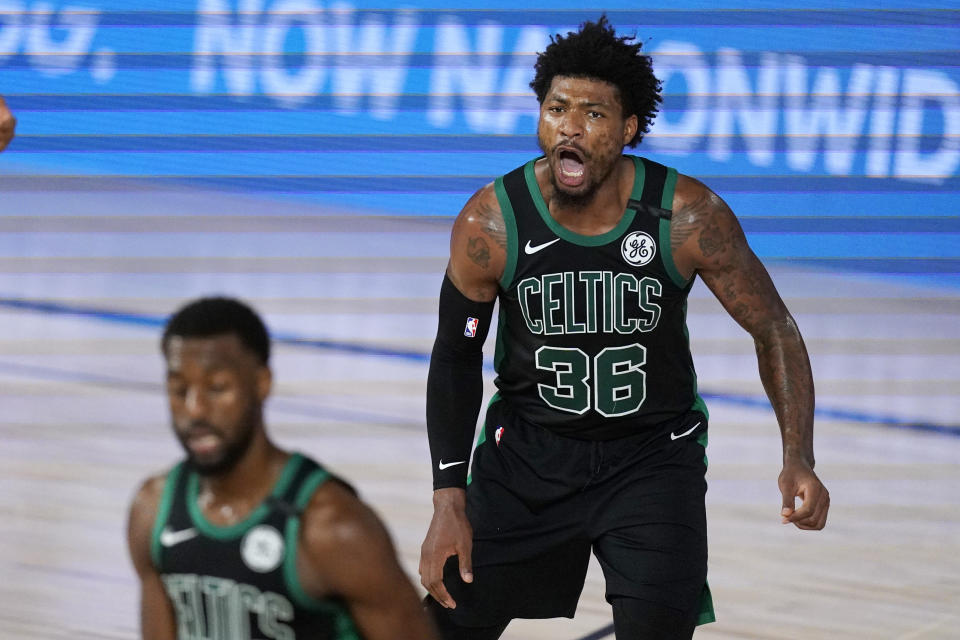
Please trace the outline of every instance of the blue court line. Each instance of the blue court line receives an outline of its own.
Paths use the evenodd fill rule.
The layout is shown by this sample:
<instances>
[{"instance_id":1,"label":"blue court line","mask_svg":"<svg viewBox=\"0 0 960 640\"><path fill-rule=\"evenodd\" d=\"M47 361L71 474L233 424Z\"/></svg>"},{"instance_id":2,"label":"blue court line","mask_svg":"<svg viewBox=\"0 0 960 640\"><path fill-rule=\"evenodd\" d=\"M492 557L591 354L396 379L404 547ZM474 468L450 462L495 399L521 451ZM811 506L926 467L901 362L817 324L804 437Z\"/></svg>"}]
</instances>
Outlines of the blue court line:
<instances>
[{"instance_id":1,"label":"blue court line","mask_svg":"<svg viewBox=\"0 0 960 640\"><path fill-rule=\"evenodd\" d=\"M32 377L47 381L57 381L77 383L114 390L122 390L153 395L166 393L164 383L142 381L105 374L87 372L40 365L31 365L0 360L0 372ZM424 427L421 421L406 421L397 419L390 415L360 410L318 406L311 406L307 403L275 397L271 401L271 407L284 413L315 419L324 419L358 423L385 425L412 431L422 431Z\"/></svg>"},{"instance_id":2,"label":"blue court line","mask_svg":"<svg viewBox=\"0 0 960 640\"><path fill-rule=\"evenodd\" d=\"M72 315L102 321L122 324L161 328L165 325L168 317L128 312L122 312L78 305L70 305L59 303L9 298L0 298L0 308L5 308L56 315ZM294 346L336 351L344 353L385 357L393 357L416 362L429 362L429 354L408 350L372 347L363 344L340 341L306 338L292 334L271 332L271 338L274 343Z\"/></svg>"},{"instance_id":3,"label":"blue court line","mask_svg":"<svg viewBox=\"0 0 960 640\"><path fill-rule=\"evenodd\" d=\"M86 306L11 298L0 298L0 308L4 308L55 315L65 315L82 317L100 321L157 328L164 326L168 317L110 310ZM379 347L334 340L312 339L281 332L271 336L274 343L359 355L396 358L417 363L429 363L430 354L417 351ZM960 425L948 425L916 420L906 420L890 415L831 407L818 407L815 411L816 417L876 425L892 428L960 437ZM705 399L740 406L773 411L766 397L710 392L701 390L700 395ZM91 374L77 374L79 381L141 389L143 384ZM493 371L490 363L485 363L484 370Z\"/></svg>"},{"instance_id":4,"label":"blue court line","mask_svg":"<svg viewBox=\"0 0 960 640\"><path fill-rule=\"evenodd\" d=\"M814 414L819 418L833 419L922 432L929 432L960 437L960 425L946 425L922 421L907 421L894 416L840 408L817 407ZM767 397L730 394L720 394L701 391L700 395L706 400L714 400L730 404L753 408L773 410Z\"/></svg>"},{"instance_id":5,"label":"blue court line","mask_svg":"<svg viewBox=\"0 0 960 640\"><path fill-rule=\"evenodd\" d=\"M80 383L96 387L102 387L114 390L121 390L148 393L164 393L164 387L158 382L150 382L140 381L103 374L61 369L53 367L9 362L0 360L0 371L37 378L48 381L50 380Z\"/></svg>"}]
</instances>

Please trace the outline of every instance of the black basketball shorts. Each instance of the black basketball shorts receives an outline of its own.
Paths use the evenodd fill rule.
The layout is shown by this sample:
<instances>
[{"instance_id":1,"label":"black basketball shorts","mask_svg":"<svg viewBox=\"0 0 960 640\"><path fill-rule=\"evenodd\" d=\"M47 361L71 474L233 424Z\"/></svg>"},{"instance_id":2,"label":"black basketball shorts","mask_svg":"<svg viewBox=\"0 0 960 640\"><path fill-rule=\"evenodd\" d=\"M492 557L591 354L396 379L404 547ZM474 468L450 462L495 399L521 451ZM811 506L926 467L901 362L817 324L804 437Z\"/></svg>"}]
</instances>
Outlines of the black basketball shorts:
<instances>
[{"instance_id":1,"label":"black basketball shorts","mask_svg":"<svg viewBox=\"0 0 960 640\"><path fill-rule=\"evenodd\" d=\"M622 595L678 609L700 624L714 620L706 579L707 561L705 455L707 418L696 410L637 435L609 441L589 441L560 436L513 415L507 403L495 397L488 409L484 429L475 448L467 494L467 514L473 529L473 583L464 584L457 573L457 559L453 556L444 567L444 583L458 605L448 613L457 625L473 627L494 625L515 618L573 617L584 582L591 550L595 553L605 575L607 601Z\"/></svg>"}]
</instances>

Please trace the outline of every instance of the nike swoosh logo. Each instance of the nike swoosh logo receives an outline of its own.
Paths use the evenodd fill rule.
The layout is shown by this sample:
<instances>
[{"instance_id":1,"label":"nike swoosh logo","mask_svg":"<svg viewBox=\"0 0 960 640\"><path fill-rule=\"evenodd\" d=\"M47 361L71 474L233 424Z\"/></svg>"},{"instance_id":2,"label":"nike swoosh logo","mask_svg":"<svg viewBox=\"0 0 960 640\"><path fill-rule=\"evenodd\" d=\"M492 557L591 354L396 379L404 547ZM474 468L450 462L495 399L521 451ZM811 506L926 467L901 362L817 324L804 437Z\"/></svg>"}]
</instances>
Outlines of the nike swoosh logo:
<instances>
[{"instance_id":1,"label":"nike swoosh logo","mask_svg":"<svg viewBox=\"0 0 960 640\"><path fill-rule=\"evenodd\" d=\"M168 528L161 530L160 539L161 546L171 547L191 539L198 535L196 529L190 528L177 531L174 531Z\"/></svg>"},{"instance_id":2,"label":"nike swoosh logo","mask_svg":"<svg viewBox=\"0 0 960 640\"><path fill-rule=\"evenodd\" d=\"M438 465L440 470L444 470L450 467L466 463L466 461L458 461L450 463L443 463L441 459Z\"/></svg>"},{"instance_id":3,"label":"nike swoosh logo","mask_svg":"<svg viewBox=\"0 0 960 640\"><path fill-rule=\"evenodd\" d=\"M675 440L683 437L688 435L700 426L701 422L698 422L692 427L686 431L680 434L676 434L672 432L670 433L671 440Z\"/></svg>"},{"instance_id":4,"label":"nike swoosh logo","mask_svg":"<svg viewBox=\"0 0 960 640\"><path fill-rule=\"evenodd\" d=\"M538 245L531 245L530 241L528 240L524 248L524 252L528 255L532 255L545 248L551 245L560 240L560 238L556 238L552 240Z\"/></svg>"}]
</instances>

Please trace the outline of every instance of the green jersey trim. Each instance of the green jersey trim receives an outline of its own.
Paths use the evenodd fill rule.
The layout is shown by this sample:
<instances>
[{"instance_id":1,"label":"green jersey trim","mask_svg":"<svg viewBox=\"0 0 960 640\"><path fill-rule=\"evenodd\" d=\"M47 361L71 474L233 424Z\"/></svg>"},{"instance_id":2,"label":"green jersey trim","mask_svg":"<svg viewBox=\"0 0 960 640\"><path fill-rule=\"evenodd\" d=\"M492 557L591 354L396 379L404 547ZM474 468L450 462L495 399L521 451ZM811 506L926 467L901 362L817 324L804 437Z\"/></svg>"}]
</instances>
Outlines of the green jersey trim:
<instances>
[{"instance_id":1,"label":"green jersey trim","mask_svg":"<svg viewBox=\"0 0 960 640\"><path fill-rule=\"evenodd\" d=\"M183 467L182 461L172 468L167 475L152 531L150 545L150 555L154 565L157 569L161 569L161 552L160 535L165 526L171 510L179 477Z\"/></svg>"},{"instance_id":2,"label":"green jersey trim","mask_svg":"<svg viewBox=\"0 0 960 640\"><path fill-rule=\"evenodd\" d=\"M509 197L506 193L502 175L496 179L494 185L495 193L503 215L507 245L506 252L506 261L504 272L499 281L500 288L505 291L508 289L514 277L518 258L518 234L515 214ZM503 332L498 329L495 340L494 369L499 369L500 363L505 355L505 350L503 344ZM504 322L504 308L500 306L498 314L499 322Z\"/></svg>"},{"instance_id":3,"label":"green jersey trim","mask_svg":"<svg viewBox=\"0 0 960 640\"><path fill-rule=\"evenodd\" d=\"M659 242L663 265L674 284L680 288L684 288L691 281L682 276L676 266L672 255L671 236L671 219L661 218L659 222ZM663 209L672 210L673 200L678 174L675 168L667 168L667 173L664 183L661 205Z\"/></svg>"},{"instance_id":4,"label":"green jersey trim","mask_svg":"<svg viewBox=\"0 0 960 640\"><path fill-rule=\"evenodd\" d=\"M661 208L672 211L674 194L677 180L678 180L678 173L675 168L667 167L667 174L665 178L664 183L661 205Z\"/></svg>"},{"instance_id":5,"label":"green jersey trim","mask_svg":"<svg viewBox=\"0 0 960 640\"><path fill-rule=\"evenodd\" d=\"M486 441L486 419L485 417L475 444L474 451L482 444ZM487 411L496 402L501 400L500 392L498 391L493 394L487 406ZM467 485L471 484L472 478L472 473L468 474Z\"/></svg>"},{"instance_id":6,"label":"green jersey trim","mask_svg":"<svg viewBox=\"0 0 960 640\"><path fill-rule=\"evenodd\" d=\"M630 208L626 209L617 225L612 229L602 234L594 236L579 234L568 229L556 221L552 216L540 190L535 174L534 165L539 158L529 161L524 167L524 174L526 182L534 203L545 224L559 237L569 242L582 246L593 247L607 244L620 237L631 224L636 214L635 210ZM643 164L636 157L630 156L633 161L635 169L635 177L631 197L639 199L642 192L645 175Z\"/></svg>"},{"instance_id":7,"label":"green jersey trim","mask_svg":"<svg viewBox=\"0 0 960 640\"><path fill-rule=\"evenodd\" d=\"M318 469L310 474L298 490L294 500L294 506L299 510L305 509L311 497L318 487L331 476L325 469Z\"/></svg>"},{"instance_id":8,"label":"green jersey trim","mask_svg":"<svg viewBox=\"0 0 960 640\"><path fill-rule=\"evenodd\" d=\"M220 526L209 522L203 514L198 504L199 482L199 477L197 473L191 472L187 480L187 507L192 522L203 535L222 541L235 539L241 536L254 526L264 520L271 509L265 500L257 507L242 521L228 526ZM295 453L289 459L283 469L279 478L270 495L278 498L284 494L292 481L295 474L303 461L302 455Z\"/></svg>"},{"instance_id":9,"label":"green jersey trim","mask_svg":"<svg viewBox=\"0 0 960 640\"><path fill-rule=\"evenodd\" d=\"M698 380L696 370L692 366L692 381L694 397L694 402L690 409L694 411L700 411L709 422L709 412L706 403L698 391ZM683 303L683 329L687 344L687 349L689 350L690 339L689 336L689 329L686 321L688 312L688 300L685 299ZM703 445L706 446L706 440L704 440ZM703 434L705 439L706 433Z\"/></svg>"},{"instance_id":10,"label":"green jersey trim","mask_svg":"<svg viewBox=\"0 0 960 640\"><path fill-rule=\"evenodd\" d=\"M705 581L700 598L700 610L697 617L696 626L715 622L716 620L712 596L708 581ZM706 430L697 438L697 442L704 448L704 462L705 472L708 465L708 459L706 453L706 449L708 445L708 430ZM701 411L707 416L706 406L701 397L697 394L697 401L694 405L693 409Z\"/></svg>"},{"instance_id":11,"label":"green jersey trim","mask_svg":"<svg viewBox=\"0 0 960 640\"><path fill-rule=\"evenodd\" d=\"M504 221L507 246L506 251L506 262L503 275L500 280L500 285L502 289L506 290L512 282L515 273L518 256L518 234L515 213L503 183L503 176L496 178L494 185L495 193L500 206Z\"/></svg>"},{"instance_id":12,"label":"green jersey trim","mask_svg":"<svg viewBox=\"0 0 960 640\"><path fill-rule=\"evenodd\" d=\"M285 541L286 549L283 567L283 574L289 593L298 606L310 612L331 615L334 619L335 631L337 640L362 640L351 617L344 607L336 603L316 599L307 594L300 581L296 568L296 562L300 525L300 516L289 518L285 530ZM305 506L318 486L329 478L329 473L319 468L308 477L297 494L295 502L299 506Z\"/></svg>"},{"instance_id":13,"label":"green jersey trim","mask_svg":"<svg viewBox=\"0 0 960 640\"><path fill-rule=\"evenodd\" d=\"M645 164L636 156L627 156L632 159L635 169L635 177L632 191L630 195L630 199L640 200L642 199L642 195L645 184Z\"/></svg>"},{"instance_id":14,"label":"green jersey trim","mask_svg":"<svg viewBox=\"0 0 960 640\"><path fill-rule=\"evenodd\" d=\"M716 621L716 619L711 591L708 583L706 581L701 592L700 603L700 610L697 617L696 626L711 623Z\"/></svg>"},{"instance_id":15,"label":"green jersey trim","mask_svg":"<svg viewBox=\"0 0 960 640\"><path fill-rule=\"evenodd\" d=\"M283 568L283 574L288 590L299 606L314 612L323 611L327 604L310 596L303 587L296 569L296 562L298 546L300 525L300 515L288 519L285 530L285 554ZM293 504L299 511L304 508L317 488L329 478L329 473L322 469L318 469L307 478L298 491Z\"/></svg>"},{"instance_id":16,"label":"green jersey trim","mask_svg":"<svg viewBox=\"0 0 960 640\"><path fill-rule=\"evenodd\" d=\"M506 311L502 303L498 308L498 328L495 341L494 366L495 371L500 371L503 360L506 355L506 349L504 345L504 332L499 328L505 326L506 321Z\"/></svg>"},{"instance_id":17,"label":"green jersey trim","mask_svg":"<svg viewBox=\"0 0 960 640\"><path fill-rule=\"evenodd\" d=\"M705 452L704 458L704 462L705 470L708 466L708 457L706 453L706 449L708 445L708 434L706 430L697 438L697 442L703 447Z\"/></svg>"}]
</instances>

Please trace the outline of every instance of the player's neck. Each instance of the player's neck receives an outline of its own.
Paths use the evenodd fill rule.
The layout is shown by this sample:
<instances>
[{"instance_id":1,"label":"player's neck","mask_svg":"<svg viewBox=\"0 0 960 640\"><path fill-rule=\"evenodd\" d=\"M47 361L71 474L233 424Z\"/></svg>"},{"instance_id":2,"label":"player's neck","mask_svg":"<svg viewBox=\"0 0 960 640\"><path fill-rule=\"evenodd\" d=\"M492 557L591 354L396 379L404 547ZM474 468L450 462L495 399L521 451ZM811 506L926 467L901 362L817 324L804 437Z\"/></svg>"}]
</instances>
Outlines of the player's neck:
<instances>
[{"instance_id":1,"label":"player's neck","mask_svg":"<svg viewBox=\"0 0 960 640\"><path fill-rule=\"evenodd\" d=\"M559 223L569 230L582 235L600 235L613 229L620 221L624 213L626 203L633 188L634 174L633 162L622 157L612 171L596 189L589 200L577 203L562 197L547 177L546 189L541 183L541 188L551 216Z\"/></svg>"},{"instance_id":2,"label":"player's neck","mask_svg":"<svg viewBox=\"0 0 960 640\"><path fill-rule=\"evenodd\" d=\"M227 525L241 521L269 495L278 479L290 455L273 444L261 429L247 450L230 470L222 474L201 477L200 492L198 499L199 505L207 517L216 524Z\"/></svg>"}]
</instances>

